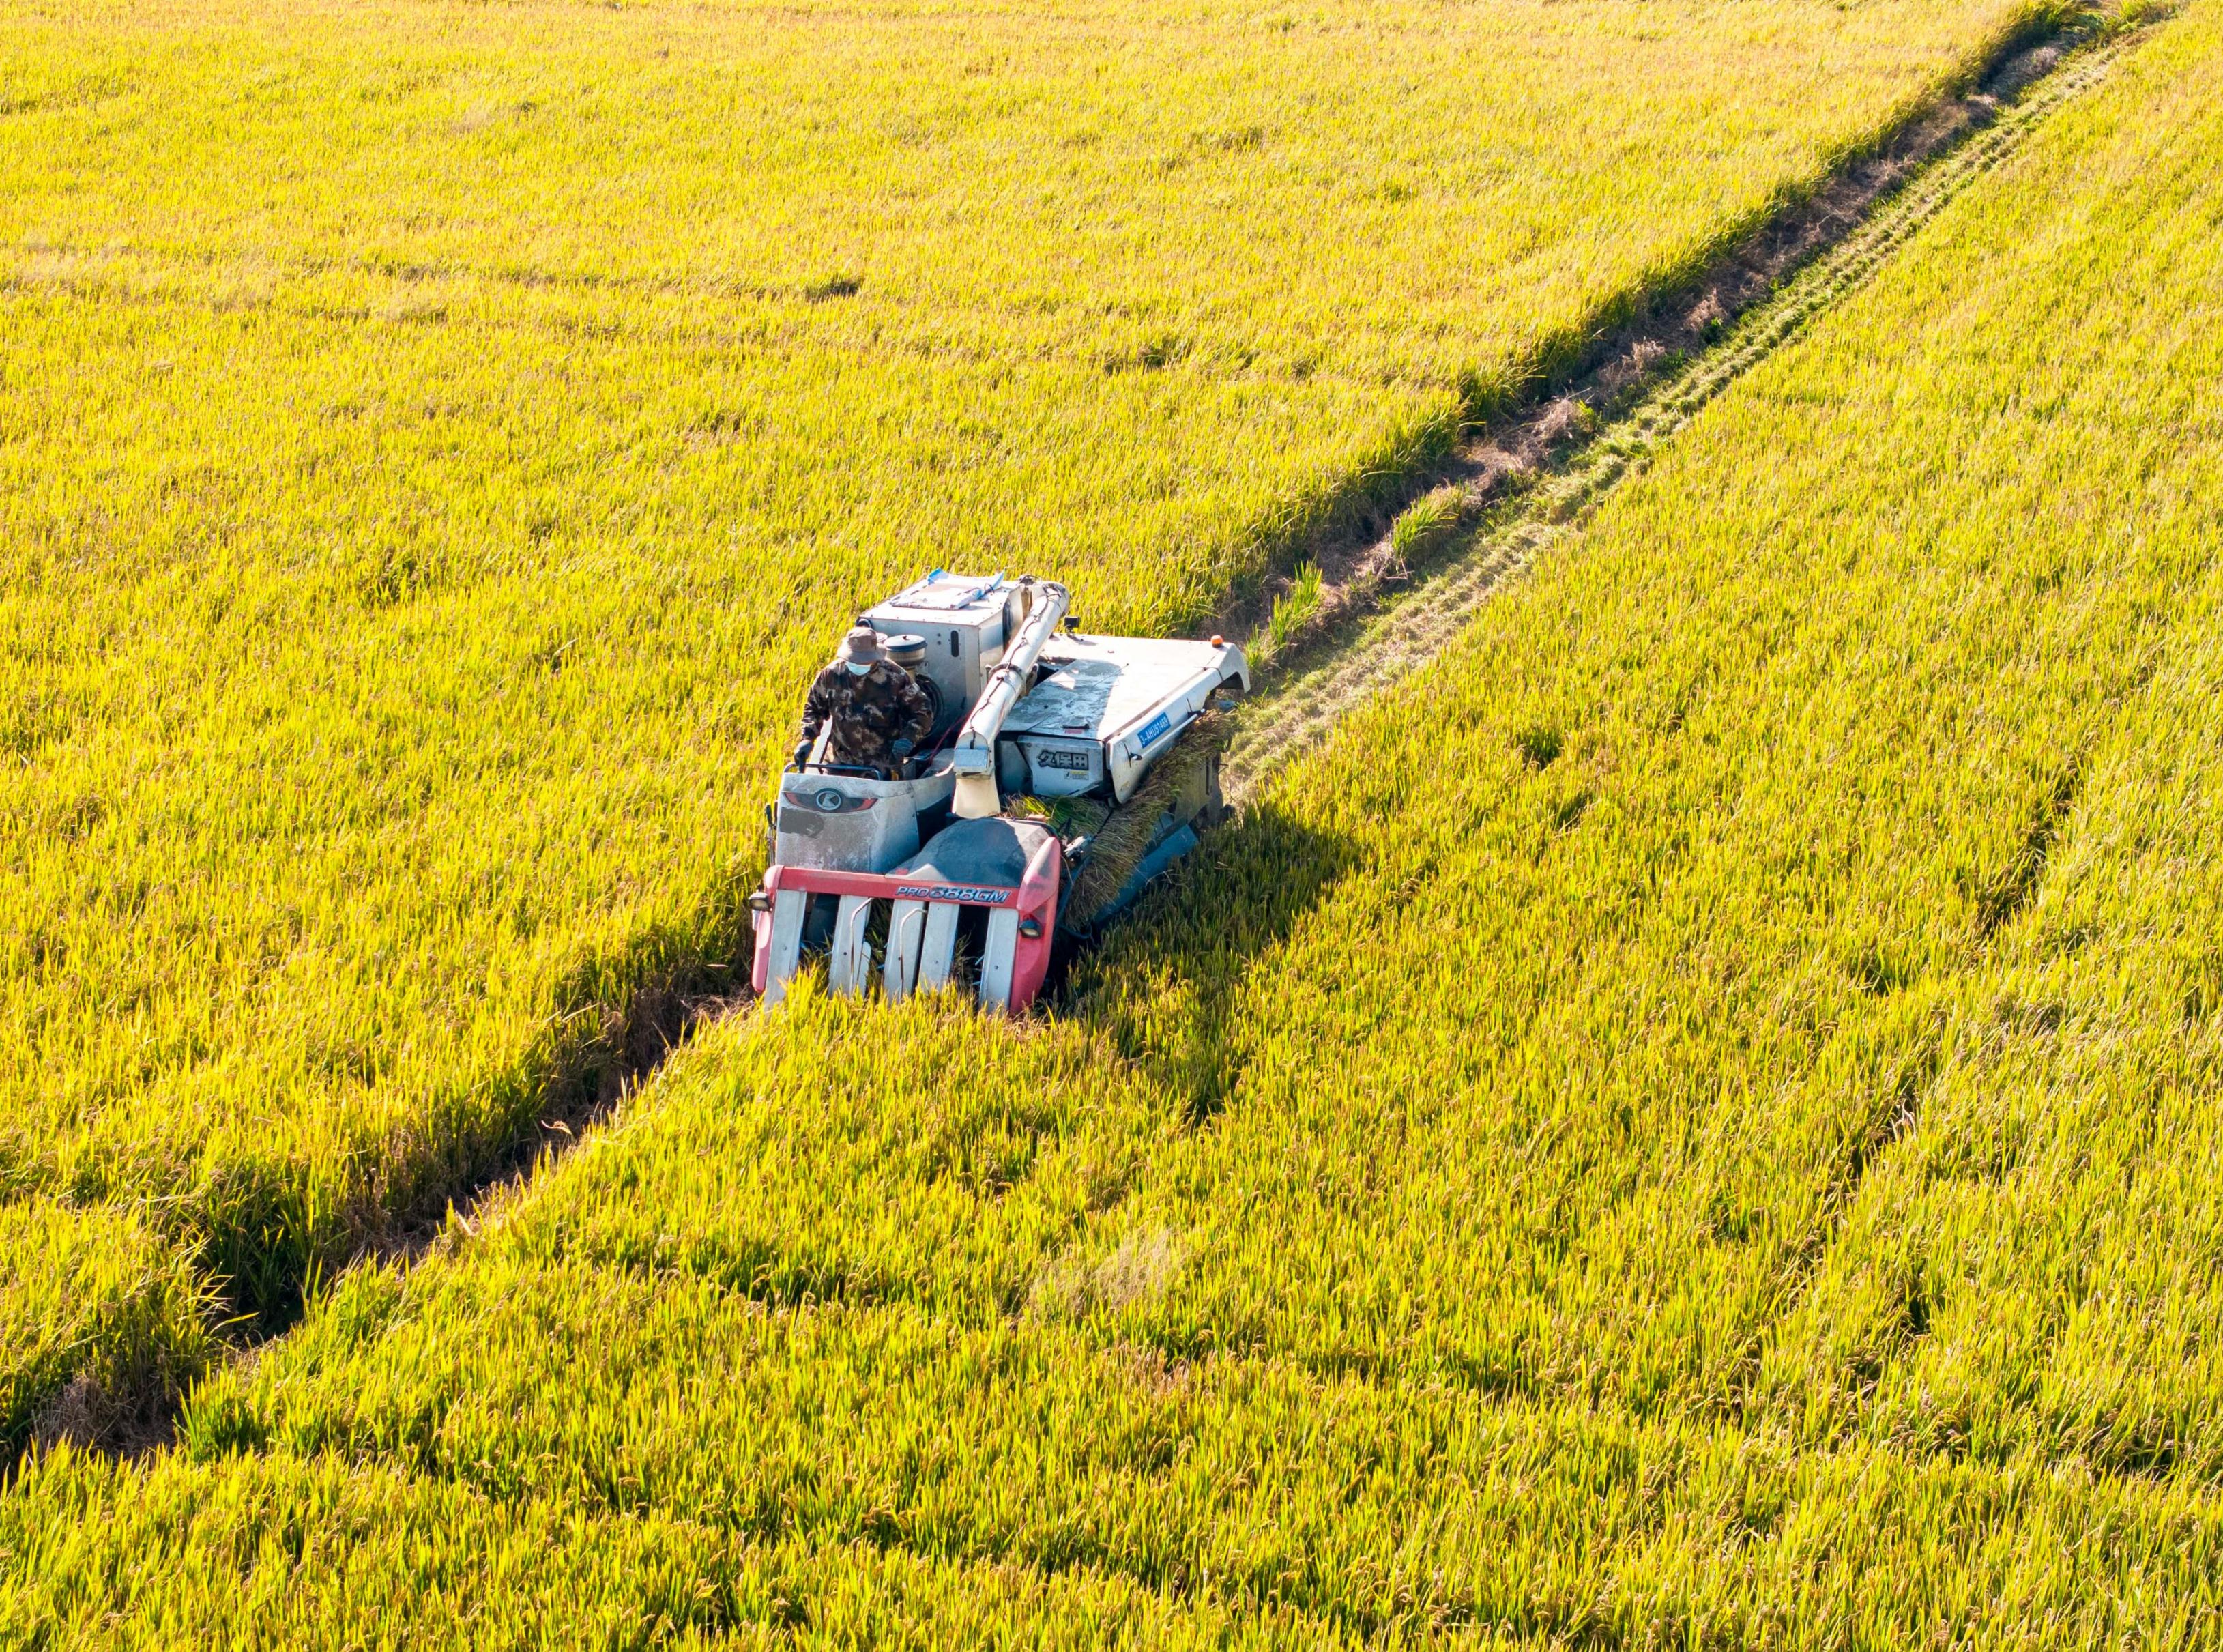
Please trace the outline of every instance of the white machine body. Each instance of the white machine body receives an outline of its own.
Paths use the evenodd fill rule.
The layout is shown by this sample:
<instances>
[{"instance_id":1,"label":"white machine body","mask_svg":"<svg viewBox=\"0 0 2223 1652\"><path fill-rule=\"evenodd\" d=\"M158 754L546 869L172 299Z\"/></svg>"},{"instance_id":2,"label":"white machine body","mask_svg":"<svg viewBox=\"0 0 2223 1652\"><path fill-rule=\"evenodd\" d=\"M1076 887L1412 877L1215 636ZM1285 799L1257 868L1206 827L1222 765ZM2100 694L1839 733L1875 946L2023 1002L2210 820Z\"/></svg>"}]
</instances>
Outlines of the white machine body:
<instances>
[{"instance_id":1,"label":"white machine body","mask_svg":"<svg viewBox=\"0 0 2223 1652\"><path fill-rule=\"evenodd\" d=\"M786 865L882 872L915 854L922 843L921 817L948 808L955 780L945 760L937 770L915 779L882 779L857 775L793 771L783 776L775 818L778 861Z\"/></svg>"},{"instance_id":2,"label":"white machine body","mask_svg":"<svg viewBox=\"0 0 2223 1652\"><path fill-rule=\"evenodd\" d=\"M885 636L923 639L922 673L934 684L942 708L923 751L897 776L877 776L809 760L783 776L773 816L774 855L757 895L755 990L776 1002L805 954L823 947L833 991L861 994L874 980L890 999L949 983L961 955L970 954L983 1006L1014 1012L1031 999L1044 978L1072 855L1086 855L1087 839L1065 843L1036 820L1009 813L1015 799L1093 798L1115 807L1127 802L1151 766L1220 693L1249 691L1249 669L1241 648L1225 643L1089 635L1060 630L1068 596L1055 583L935 571L862 616ZM1145 883L1198 841L1187 818L1168 820L1134 882ZM1181 806L1204 809L1202 793Z\"/></svg>"},{"instance_id":3,"label":"white machine body","mask_svg":"<svg viewBox=\"0 0 2223 1652\"><path fill-rule=\"evenodd\" d=\"M1086 635L1067 633L1045 646L1032 688L1003 721L998 781L1005 793L1050 798L1101 796L1124 804L1156 759L1226 688L1247 693L1250 676L1241 649L1222 643Z\"/></svg>"},{"instance_id":4,"label":"white machine body","mask_svg":"<svg viewBox=\"0 0 2223 1652\"><path fill-rule=\"evenodd\" d=\"M982 695L989 672L1001 661L1009 639L1025 618L1026 587L999 574L990 576L954 575L937 570L863 615L863 621L885 637L916 634L926 643L922 673L934 684L942 709L929 742L938 742L960 724Z\"/></svg>"}]
</instances>

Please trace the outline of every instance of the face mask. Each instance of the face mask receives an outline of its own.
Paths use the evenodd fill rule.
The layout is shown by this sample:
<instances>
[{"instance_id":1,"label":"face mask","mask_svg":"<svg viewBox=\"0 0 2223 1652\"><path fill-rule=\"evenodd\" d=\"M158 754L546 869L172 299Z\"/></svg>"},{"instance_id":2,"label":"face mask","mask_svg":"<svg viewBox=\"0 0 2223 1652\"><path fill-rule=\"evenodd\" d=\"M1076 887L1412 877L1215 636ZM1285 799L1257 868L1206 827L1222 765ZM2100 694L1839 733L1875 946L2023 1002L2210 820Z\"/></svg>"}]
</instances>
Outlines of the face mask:
<instances>
[{"instance_id":1,"label":"face mask","mask_svg":"<svg viewBox=\"0 0 2223 1652\"><path fill-rule=\"evenodd\" d=\"M846 661L847 668L851 673L860 677L868 673L871 668L870 662Z\"/></svg>"}]
</instances>

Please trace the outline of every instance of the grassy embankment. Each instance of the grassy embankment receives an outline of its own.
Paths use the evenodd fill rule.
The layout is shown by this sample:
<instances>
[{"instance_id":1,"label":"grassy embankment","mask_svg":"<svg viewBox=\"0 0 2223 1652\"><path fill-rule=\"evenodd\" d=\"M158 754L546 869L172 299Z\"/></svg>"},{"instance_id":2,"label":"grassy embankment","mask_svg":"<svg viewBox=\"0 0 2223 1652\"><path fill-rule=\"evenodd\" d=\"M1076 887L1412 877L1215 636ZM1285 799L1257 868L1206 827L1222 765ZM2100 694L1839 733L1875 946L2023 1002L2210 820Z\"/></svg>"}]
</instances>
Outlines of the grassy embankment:
<instances>
[{"instance_id":1,"label":"grassy embankment","mask_svg":"<svg viewBox=\"0 0 2223 1652\"><path fill-rule=\"evenodd\" d=\"M482 1607L488 1639L522 1638L568 1598L625 1624L853 1629L861 1587L925 1638L1008 1607L1013 1631L1246 1632L1277 1641L1423 1630L1629 1644L2200 1643L2214 1636L2223 1439L2214 1421L2215 961L2219 530L2223 11L2201 3L1946 212L1873 287L1722 399L1440 663L1285 775L1254 816L1100 959L1071 1018L1034 1030L816 1002L702 1039L612 1129L416 1270L362 1270L253 1367L211 1381L186 1407L184 1450L138 1469L65 1453L34 1462L0 1511L15 1625L153 1624L335 1638L377 1598L398 1626ZM694 1544L695 1567L476 1580L468 1557L559 1524L584 1545ZM356 1567L301 1596L277 1592L299 1554Z\"/></svg>"},{"instance_id":2,"label":"grassy embankment","mask_svg":"<svg viewBox=\"0 0 2223 1652\"><path fill-rule=\"evenodd\" d=\"M719 984L770 774L800 684L857 603L935 563L1035 566L1075 581L1097 625L1172 625L1451 433L1461 419L1892 120L2028 13L2022 3L1612 6L1056 9L286 5L200 0L0 12L0 1189L17 1231L0 1290L47 1272L88 1210L157 1239L148 1277L282 1320L303 1282L395 1221L431 1215L543 1119L613 1081L656 983ZM0 1453L69 1370L0 1294ZM201 1333L173 1314L175 1364L190 1368Z\"/></svg>"}]
</instances>

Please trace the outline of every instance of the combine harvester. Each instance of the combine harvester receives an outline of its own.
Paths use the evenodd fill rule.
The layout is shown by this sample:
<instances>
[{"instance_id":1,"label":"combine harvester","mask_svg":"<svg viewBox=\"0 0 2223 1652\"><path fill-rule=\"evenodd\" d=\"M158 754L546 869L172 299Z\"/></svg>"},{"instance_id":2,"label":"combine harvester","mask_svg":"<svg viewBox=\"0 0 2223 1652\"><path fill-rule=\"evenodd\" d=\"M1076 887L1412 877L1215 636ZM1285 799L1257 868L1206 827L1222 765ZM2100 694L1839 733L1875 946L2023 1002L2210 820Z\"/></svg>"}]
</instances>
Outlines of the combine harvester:
<instances>
[{"instance_id":1,"label":"combine harvester","mask_svg":"<svg viewBox=\"0 0 2223 1652\"><path fill-rule=\"evenodd\" d=\"M832 991L861 995L877 974L887 999L968 980L989 1011L1019 1013L1042 987L1058 933L1084 934L1127 904L1224 813L1217 773L1223 709L1250 687L1246 658L1232 644L1081 635L1065 586L1036 578L967 577L935 571L861 616L891 659L909 670L936 709L929 737L891 772L826 762L830 725L783 777L772 819L773 861L749 903L755 914L754 991L776 1003L805 958L824 950Z\"/></svg>"}]
</instances>

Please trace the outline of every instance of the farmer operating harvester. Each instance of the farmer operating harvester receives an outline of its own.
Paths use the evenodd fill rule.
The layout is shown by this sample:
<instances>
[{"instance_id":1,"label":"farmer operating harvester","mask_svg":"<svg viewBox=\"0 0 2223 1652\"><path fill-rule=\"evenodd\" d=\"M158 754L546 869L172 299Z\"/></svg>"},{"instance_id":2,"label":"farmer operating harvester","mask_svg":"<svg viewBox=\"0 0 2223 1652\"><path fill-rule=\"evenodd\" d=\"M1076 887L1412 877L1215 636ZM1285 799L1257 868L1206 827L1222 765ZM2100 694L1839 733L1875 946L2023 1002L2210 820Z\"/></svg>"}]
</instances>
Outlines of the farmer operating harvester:
<instances>
[{"instance_id":1,"label":"farmer operating harvester","mask_svg":"<svg viewBox=\"0 0 2223 1652\"><path fill-rule=\"evenodd\" d=\"M1031 578L959 577L937 571L863 615L809 690L798 742L771 811L776 848L761 889L753 893L756 992L777 1002L806 956L824 952L832 990L861 995L876 977L888 999L961 981L991 1010L1017 1012L1041 990L1057 933L1087 934L1193 847L1223 810L1217 770L1225 720L1213 714L1250 687L1243 651L1225 643L1082 635L1062 585Z\"/></svg>"},{"instance_id":2,"label":"farmer operating harvester","mask_svg":"<svg viewBox=\"0 0 2223 1652\"><path fill-rule=\"evenodd\" d=\"M827 760L844 767L872 769L888 779L925 741L935 722L935 704L908 669L891 659L871 626L860 625L847 636L834 661L820 672L807 696L799 741L791 760L797 769L807 763L822 735Z\"/></svg>"}]
</instances>

